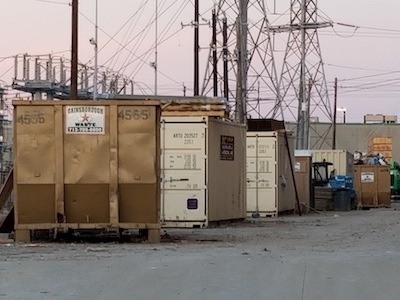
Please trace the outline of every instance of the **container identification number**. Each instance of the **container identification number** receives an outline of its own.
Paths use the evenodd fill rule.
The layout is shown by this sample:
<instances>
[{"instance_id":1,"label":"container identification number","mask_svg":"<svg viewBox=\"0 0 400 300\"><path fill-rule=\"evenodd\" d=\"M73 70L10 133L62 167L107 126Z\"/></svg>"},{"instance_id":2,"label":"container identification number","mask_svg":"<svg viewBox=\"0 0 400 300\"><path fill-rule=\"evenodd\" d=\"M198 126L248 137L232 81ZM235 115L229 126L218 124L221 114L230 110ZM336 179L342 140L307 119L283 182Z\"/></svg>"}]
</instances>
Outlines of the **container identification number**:
<instances>
[{"instance_id":1,"label":"container identification number","mask_svg":"<svg viewBox=\"0 0 400 300\"><path fill-rule=\"evenodd\" d=\"M118 113L118 118L122 120L145 120L149 119L150 115L150 110L148 109L121 109Z\"/></svg>"},{"instance_id":2,"label":"container identification number","mask_svg":"<svg viewBox=\"0 0 400 300\"><path fill-rule=\"evenodd\" d=\"M32 113L28 113L20 114L17 118L17 123L19 123L22 125L38 124L42 124L45 123L46 119L45 118L45 114L41 112L37 112Z\"/></svg>"}]
</instances>

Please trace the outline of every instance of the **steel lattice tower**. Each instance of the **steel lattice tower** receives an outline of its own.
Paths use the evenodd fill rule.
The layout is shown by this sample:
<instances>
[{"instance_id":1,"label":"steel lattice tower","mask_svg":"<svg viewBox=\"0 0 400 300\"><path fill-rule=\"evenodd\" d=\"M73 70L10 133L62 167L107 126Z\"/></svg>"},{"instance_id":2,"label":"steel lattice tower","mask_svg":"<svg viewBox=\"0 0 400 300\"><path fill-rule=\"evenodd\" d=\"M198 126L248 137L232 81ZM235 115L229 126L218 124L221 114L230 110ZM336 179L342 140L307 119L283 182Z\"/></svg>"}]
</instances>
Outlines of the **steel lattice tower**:
<instances>
[{"instance_id":1,"label":"steel lattice tower","mask_svg":"<svg viewBox=\"0 0 400 300\"><path fill-rule=\"evenodd\" d=\"M264 0L220 0L214 11L217 25L217 34L223 36L222 42L214 40L211 46L208 65L205 73L203 87L201 94L207 96L214 88L214 96L221 95L225 96L235 108L236 119L243 123L249 115L264 118L268 109L276 103L279 97L278 88L279 84L274 59L269 25ZM218 52L219 48L223 50ZM218 89L216 94L216 85Z\"/></svg>"},{"instance_id":2,"label":"steel lattice tower","mask_svg":"<svg viewBox=\"0 0 400 300\"><path fill-rule=\"evenodd\" d=\"M289 31L289 36L282 67L282 71L280 81L281 101L277 102L273 110L273 117L293 120L297 122L296 149L303 149L317 148L326 142L329 132L317 137L315 145L309 145L310 135L310 116L326 117L331 124L333 121L332 109L330 105L327 86L317 29L332 26L332 24L327 22L318 22L317 17L317 0L291 0L290 26L279 26L272 28L276 31Z\"/></svg>"}]
</instances>

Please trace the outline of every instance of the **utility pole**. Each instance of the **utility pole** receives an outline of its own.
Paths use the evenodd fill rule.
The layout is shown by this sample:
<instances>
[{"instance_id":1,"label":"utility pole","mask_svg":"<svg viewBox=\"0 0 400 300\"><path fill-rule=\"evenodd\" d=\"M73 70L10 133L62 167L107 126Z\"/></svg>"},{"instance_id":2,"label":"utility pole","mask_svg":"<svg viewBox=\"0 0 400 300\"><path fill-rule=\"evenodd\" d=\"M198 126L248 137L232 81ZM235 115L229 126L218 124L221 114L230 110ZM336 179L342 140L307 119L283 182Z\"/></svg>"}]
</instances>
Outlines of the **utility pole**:
<instances>
[{"instance_id":1,"label":"utility pole","mask_svg":"<svg viewBox=\"0 0 400 300\"><path fill-rule=\"evenodd\" d=\"M336 149L336 134L337 116L337 90L338 86L337 85L337 78L335 78L334 85L334 109L333 126L333 137L332 148L333 150Z\"/></svg>"},{"instance_id":2,"label":"utility pole","mask_svg":"<svg viewBox=\"0 0 400 300\"><path fill-rule=\"evenodd\" d=\"M78 92L77 87L78 79L77 81L78 73L78 0L72 0L72 31L71 54L71 75L70 96L70 100L74 100L78 99Z\"/></svg>"},{"instance_id":3,"label":"utility pole","mask_svg":"<svg viewBox=\"0 0 400 300\"><path fill-rule=\"evenodd\" d=\"M242 124L246 123L247 107L247 62L248 64L247 57L247 10L248 0L239 0L239 13L237 21L237 55L238 63L236 95L237 95L236 102L236 121Z\"/></svg>"},{"instance_id":4,"label":"utility pole","mask_svg":"<svg viewBox=\"0 0 400 300\"><path fill-rule=\"evenodd\" d=\"M97 98L97 85L98 65L98 0L96 0L95 3L95 29L94 48L95 53L94 62L95 66L94 67L93 88L93 100L96 100Z\"/></svg>"},{"instance_id":5,"label":"utility pole","mask_svg":"<svg viewBox=\"0 0 400 300\"><path fill-rule=\"evenodd\" d=\"M216 13L215 9L213 9L212 14L212 44L213 64L213 96L216 97L218 96L218 73L217 66L218 62L217 57L217 27L216 29L217 24L217 20Z\"/></svg>"},{"instance_id":6,"label":"utility pole","mask_svg":"<svg viewBox=\"0 0 400 300\"><path fill-rule=\"evenodd\" d=\"M199 0L195 0L195 5L194 26L194 96L198 96L199 94L199 42Z\"/></svg>"},{"instance_id":7,"label":"utility pole","mask_svg":"<svg viewBox=\"0 0 400 300\"><path fill-rule=\"evenodd\" d=\"M229 84L228 79L229 81L228 68L228 31L227 20L225 16L223 19L223 73L224 99L225 97L227 104L229 101Z\"/></svg>"},{"instance_id":8,"label":"utility pole","mask_svg":"<svg viewBox=\"0 0 400 300\"><path fill-rule=\"evenodd\" d=\"M311 98L307 96L306 81L306 44L305 40L306 30L304 26L306 20L306 16L305 1L307 0L302 0L302 4L300 24L301 40L300 54L301 58L300 67L299 99L298 114L297 137L297 141L296 145L297 149L308 149L309 145L309 118L310 114L309 109L309 101L307 101ZM309 91L309 95L311 94Z\"/></svg>"}]
</instances>

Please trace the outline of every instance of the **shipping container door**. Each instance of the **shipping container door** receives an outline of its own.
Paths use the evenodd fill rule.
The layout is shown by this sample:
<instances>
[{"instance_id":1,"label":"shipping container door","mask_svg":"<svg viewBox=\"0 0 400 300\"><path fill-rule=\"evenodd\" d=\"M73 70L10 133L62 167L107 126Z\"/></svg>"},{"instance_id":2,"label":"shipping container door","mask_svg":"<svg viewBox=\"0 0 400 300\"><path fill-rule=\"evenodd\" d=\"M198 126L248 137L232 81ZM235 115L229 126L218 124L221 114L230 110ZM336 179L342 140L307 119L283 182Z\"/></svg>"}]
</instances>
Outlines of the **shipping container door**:
<instances>
[{"instance_id":1,"label":"shipping container door","mask_svg":"<svg viewBox=\"0 0 400 300\"><path fill-rule=\"evenodd\" d=\"M254 135L248 135L247 138L247 194L247 212L248 216L258 213L262 216L271 215L275 214L277 209L276 198L276 189L277 185L276 180L276 137L265 137Z\"/></svg>"},{"instance_id":2,"label":"shipping container door","mask_svg":"<svg viewBox=\"0 0 400 300\"><path fill-rule=\"evenodd\" d=\"M181 222L186 224L189 222L206 222L206 151L206 123L169 123L164 121L161 125L161 144L162 149L161 164L162 171L161 192L161 221L166 223L171 222Z\"/></svg>"}]
</instances>

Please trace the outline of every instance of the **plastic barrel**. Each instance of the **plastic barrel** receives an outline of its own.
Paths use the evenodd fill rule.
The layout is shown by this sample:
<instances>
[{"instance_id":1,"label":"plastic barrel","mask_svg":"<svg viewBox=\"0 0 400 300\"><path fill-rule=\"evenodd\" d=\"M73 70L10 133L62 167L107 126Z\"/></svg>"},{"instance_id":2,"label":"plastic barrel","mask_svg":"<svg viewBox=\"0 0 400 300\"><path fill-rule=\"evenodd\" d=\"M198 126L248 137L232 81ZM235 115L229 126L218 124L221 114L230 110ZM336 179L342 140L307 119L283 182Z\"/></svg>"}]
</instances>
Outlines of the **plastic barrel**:
<instances>
[{"instance_id":1,"label":"plastic barrel","mask_svg":"<svg viewBox=\"0 0 400 300\"><path fill-rule=\"evenodd\" d=\"M334 210L339 211L349 211L351 208L351 190L347 189L337 189L334 194Z\"/></svg>"}]
</instances>

